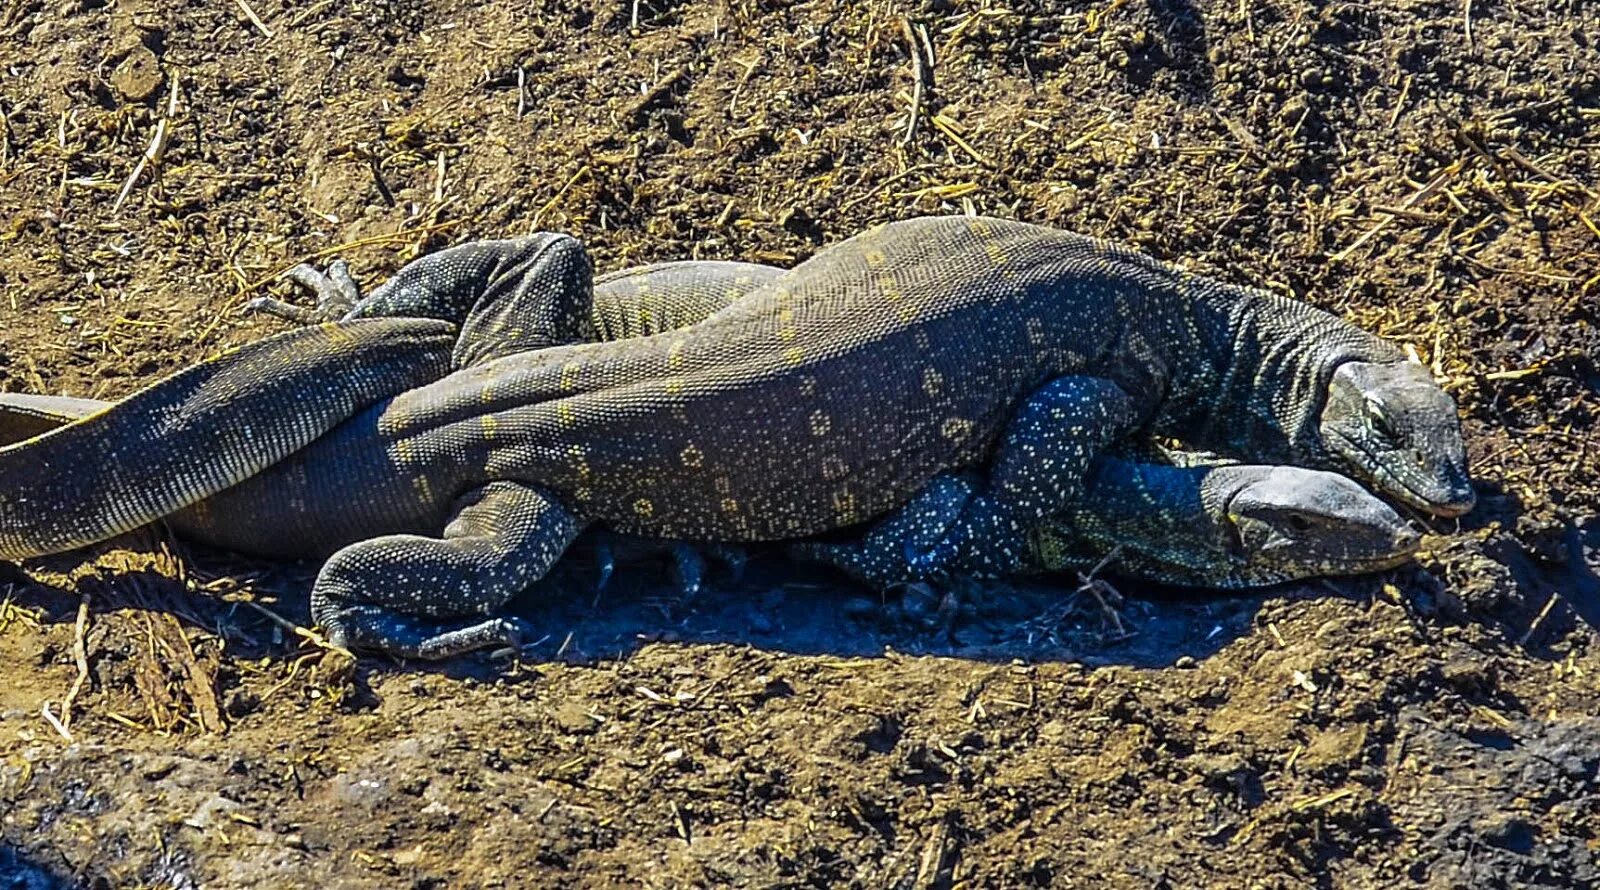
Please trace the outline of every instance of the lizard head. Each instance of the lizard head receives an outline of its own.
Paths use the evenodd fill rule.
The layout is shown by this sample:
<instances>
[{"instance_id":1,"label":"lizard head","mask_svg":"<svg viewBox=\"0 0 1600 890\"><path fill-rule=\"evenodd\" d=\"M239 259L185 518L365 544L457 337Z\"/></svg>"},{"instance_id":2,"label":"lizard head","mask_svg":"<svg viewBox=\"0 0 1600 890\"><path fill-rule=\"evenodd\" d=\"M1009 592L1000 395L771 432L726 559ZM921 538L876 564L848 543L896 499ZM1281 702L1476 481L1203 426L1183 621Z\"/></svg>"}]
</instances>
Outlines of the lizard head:
<instances>
[{"instance_id":1,"label":"lizard head","mask_svg":"<svg viewBox=\"0 0 1600 890\"><path fill-rule=\"evenodd\" d=\"M1168 452L1178 464L1130 462L1106 457L1099 460L1091 483L1096 495L1042 522L1032 534L1033 557L1038 571L1076 570L1101 563L1117 574L1174 584L1219 588L1259 587L1316 576L1357 574L1390 568L1405 562L1418 548L1419 536L1391 506L1352 479L1336 473L1288 466L1220 463L1204 455Z\"/></svg>"},{"instance_id":2,"label":"lizard head","mask_svg":"<svg viewBox=\"0 0 1600 890\"><path fill-rule=\"evenodd\" d=\"M1436 516L1457 517L1471 510L1476 499L1467 474L1465 454L1455 401L1435 384L1425 366L1411 361L1385 362L1347 361L1338 366L1331 378L1319 425L1324 444L1355 474L1396 499Z\"/></svg>"},{"instance_id":3,"label":"lizard head","mask_svg":"<svg viewBox=\"0 0 1600 890\"><path fill-rule=\"evenodd\" d=\"M1202 484L1204 501L1210 506L1211 519L1228 530L1236 576L1251 584L1265 584L1314 576L1357 574L1391 568L1406 561L1419 548L1420 536L1388 505L1351 479L1335 473L1286 466L1230 465L1211 469Z\"/></svg>"}]
</instances>

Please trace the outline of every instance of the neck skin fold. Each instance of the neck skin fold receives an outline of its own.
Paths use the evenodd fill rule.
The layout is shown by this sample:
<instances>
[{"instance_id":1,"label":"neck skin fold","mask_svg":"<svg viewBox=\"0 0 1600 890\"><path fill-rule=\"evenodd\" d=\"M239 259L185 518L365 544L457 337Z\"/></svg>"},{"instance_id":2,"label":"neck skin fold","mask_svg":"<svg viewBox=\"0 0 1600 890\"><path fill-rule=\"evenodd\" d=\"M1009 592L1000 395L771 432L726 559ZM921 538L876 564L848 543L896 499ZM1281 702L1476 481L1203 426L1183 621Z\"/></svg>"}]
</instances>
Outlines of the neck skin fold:
<instances>
[{"instance_id":1,"label":"neck skin fold","mask_svg":"<svg viewBox=\"0 0 1600 890\"><path fill-rule=\"evenodd\" d=\"M1308 304L1262 292L1205 280L1191 280L1191 322L1172 354L1177 356L1163 411L1152 426L1156 434L1178 438L1187 445L1248 458L1252 462L1331 466L1333 461L1322 442L1318 427L1331 375L1343 361L1402 361L1405 357L1396 347Z\"/></svg>"}]
</instances>

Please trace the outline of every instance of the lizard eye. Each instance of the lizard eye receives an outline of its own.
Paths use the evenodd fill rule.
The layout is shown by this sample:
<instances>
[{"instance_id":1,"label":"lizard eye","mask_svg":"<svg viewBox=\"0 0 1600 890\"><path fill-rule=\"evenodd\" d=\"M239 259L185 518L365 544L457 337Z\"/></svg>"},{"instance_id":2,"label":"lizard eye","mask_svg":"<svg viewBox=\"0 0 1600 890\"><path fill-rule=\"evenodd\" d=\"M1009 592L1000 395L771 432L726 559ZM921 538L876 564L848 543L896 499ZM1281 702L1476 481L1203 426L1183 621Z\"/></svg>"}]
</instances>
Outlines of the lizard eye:
<instances>
[{"instance_id":1,"label":"lizard eye","mask_svg":"<svg viewBox=\"0 0 1600 890\"><path fill-rule=\"evenodd\" d=\"M1368 402L1368 416L1370 428L1375 435L1386 440L1394 440L1396 436L1388 417L1377 404Z\"/></svg>"},{"instance_id":2,"label":"lizard eye","mask_svg":"<svg viewBox=\"0 0 1600 890\"><path fill-rule=\"evenodd\" d=\"M1304 532L1308 531L1312 528L1312 524L1310 520L1303 516L1298 514L1291 514L1288 518L1288 524L1291 529L1297 532Z\"/></svg>"}]
</instances>

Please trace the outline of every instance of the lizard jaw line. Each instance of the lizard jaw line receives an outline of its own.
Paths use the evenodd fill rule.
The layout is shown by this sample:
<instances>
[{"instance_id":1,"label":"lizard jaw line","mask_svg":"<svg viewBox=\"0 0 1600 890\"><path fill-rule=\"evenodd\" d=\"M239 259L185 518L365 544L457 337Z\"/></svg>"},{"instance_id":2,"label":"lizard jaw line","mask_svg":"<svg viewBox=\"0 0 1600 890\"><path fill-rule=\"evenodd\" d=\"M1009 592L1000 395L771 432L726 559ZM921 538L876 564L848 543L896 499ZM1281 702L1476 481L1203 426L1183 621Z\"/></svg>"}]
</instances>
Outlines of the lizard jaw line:
<instances>
[{"instance_id":1,"label":"lizard jaw line","mask_svg":"<svg viewBox=\"0 0 1600 890\"><path fill-rule=\"evenodd\" d=\"M1336 451L1348 463L1354 465L1351 454L1358 454L1370 460L1370 465L1360 467L1373 483L1384 483L1385 492L1412 507L1430 514L1447 518L1462 515L1467 511L1458 509L1452 505L1442 505L1423 496L1403 480L1384 467L1382 462L1372 450L1335 431L1329 431L1328 435L1333 444L1340 446Z\"/></svg>"}]
</instances>

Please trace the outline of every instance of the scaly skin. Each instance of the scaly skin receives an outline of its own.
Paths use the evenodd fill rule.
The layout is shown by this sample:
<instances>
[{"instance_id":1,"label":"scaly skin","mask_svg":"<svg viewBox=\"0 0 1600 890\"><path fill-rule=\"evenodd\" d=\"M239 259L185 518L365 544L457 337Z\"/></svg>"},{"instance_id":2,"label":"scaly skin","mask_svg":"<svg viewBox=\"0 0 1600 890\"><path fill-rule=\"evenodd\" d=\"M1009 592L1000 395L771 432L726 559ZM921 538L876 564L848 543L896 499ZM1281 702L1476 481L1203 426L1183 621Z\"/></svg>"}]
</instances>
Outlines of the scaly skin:
<instances>
[{"instance_id":1,"label":"scaly skin","mask_svg":"<svg viewBox=\"0 0 1600 890\"><path fill-rule=\"evenodd\" d=\"M1229 589L1265 586L1312 577L1359 574L1392 568L1410 559L1421 539L1394 510L1350 479L1334 473L1293 467L1216 463L1187 466L1131 461L1102 455L1090 468L1083 500L1031 529L1022 574L1101 567L1124 576L1190 586ZM882 587L919 580L902 556L903 541L947 524L979 487L969 476L949 475L936 478L907 508L858 539L841 542L801 542L788 547L793 556L828 563L865 582ZM982 563L958 568L978 578L994 574Z\"/></svg>"},{"instance_id":2,"label":"scaly skin","mask_svg":"<svg viewBox=\"0 0 1600 890\"><path fill-rule=\"evenodd\" d=\"M1123 575L1164 582L1222 588L1253 587L1308 577L1378 571L1404 562L1416 548L1417 537L1393 511L1355 484L1336 474L1284 467L1211 464L1182 466L1100 457L1087 476L1085 495L1078 504L1044 521L1033 531L1024 573L1087 569L1112 556L1108 568ZM596 278L593 314L595 335L613 340L650 335L694 324L783 273L780 269L750 264L690 261L623 270ZM865 581L882 586L910 580L895 528L876 530L878 538L846 543L801 543L790 548L801 557L829 562ZM274 503L272 515L245 515L211 503L175 514L167 520L187 539L249 551L260 528L281 525L297 505ZM112 406L99 400L0 393L0 446L27 438ZM932 528L951 521L976 488L969 479L940 480L915 508L943 514L919 525ZM698 561L678 546L671 552L693 587ZM326 296L336 282L303 271L298 275ZM323 552L296 552L277 555L313 558ZM357 295L350 281L345 293L352 307Z\"/></svg>"},{"instance_id":3,"label":"scaly skin","mask_svg":"<svg viewBox=\"0 0 1600 890\"><path fill-rule=\"evenodd\" d=\"M1103 563L1117 574L1161 582L1226 589L1265 586L1309 577L1357 574L1399 566L1413 555L1420 539L1392 509L1352 481L1337 474L1291 467L1220 464L1177 466L1101 456L1093 464L1080 502L1034 527L1021 574L1084 570ZM888 522L858 540L831 543L801 542L788 547L799 558L829 563L866 582L880 587L915 580L902 557L902 534L949 524L978 488L970 477L937 477L901 514L909 529ZM109 408L111 403L81 398L0 394L0 446ZM213 545L252 540L260 528L289 521L296 504L277 503L271 516L240 514L207 502L167 518L182 537ZM696 588L701 570L697 555L665 542L656 546L628 548L644 555L667 551L678 564L684 586ZM632 301L623 296L617 308L629 309ZM279 554L308 558L321 553Z\"/></svg>"},{"instance_id":4,"label":"scaly skin","mask_svg":"<svg viewBox=\"0 0 1600 890\"><path fill-rule=\"evenodd\" d=\"M368 405L444 374L455 327L429 319L390 318L327 323L274 336L215 356L74 423L0 449L0 533L0 553L16 556L61 551L100 541L158 519L250 477L306 445ZM125 433L142 428L143 445Z\"/></svg>"},{"instance_id":5,"label":"scaly skin","mask_svg":"<svg viewBox=\"0 0 1600 890\"><path fill-rule=\"evenodd\" d=\"M990 459L991 476L918 566L931 572L985 549L999 569L1018 562L1027 548L1024 527L1076 501L1093 460L1106 446L1135 432L1178 436L1195 446L1317 466L1336 460L1320 434L1330 381L1344 364L1404 367L1395 348L1302 304L1186 275L1125 250L1054 230L997 220L946 218L895 223L834 246L729 309L685 330L621 343L566 345L526 353L513 281L538 282L556 328L580 318L589 281L580 249L546 244L534 265L484 247L426 257L408 283L372 295L451 294L459 298L443 315L481 333L456 342L476 363L362 413L272 472L328 521L313 536L334 539L354 528L389 528L398 533L352 544L329 560L313 592L314 612L338 640L429 657L505 638L503 623L440 634L431 618L486 613L550 564L582 526L597 521L644 534L716 541L784 538L847 525L901 505L937 474ZM1471 500L1458 454L1410 452L1359 450L1358 459L1409 458L1385 470L1410 494L1452 510ZM1454 429L1453 406L1440 394L1423 408ZM397 532L416 527L446 530L442 539ZM28 517L0 514L0 527L28 524ZM424 314L398 302L378 313ZM503 342L507 356L475 351Z\"/></svg>"}]
</instances>

